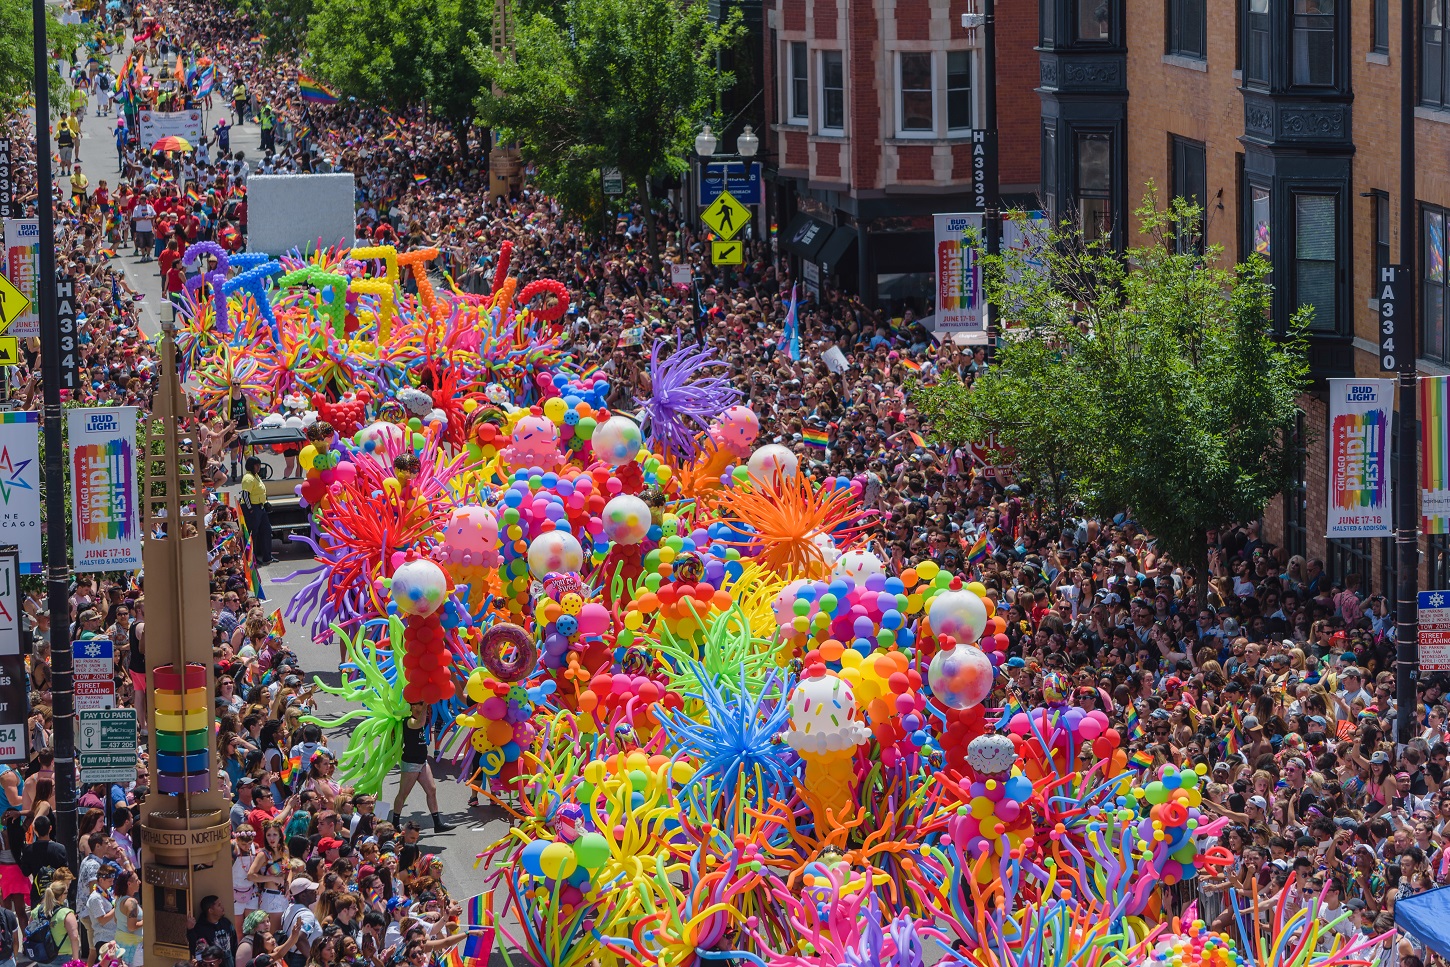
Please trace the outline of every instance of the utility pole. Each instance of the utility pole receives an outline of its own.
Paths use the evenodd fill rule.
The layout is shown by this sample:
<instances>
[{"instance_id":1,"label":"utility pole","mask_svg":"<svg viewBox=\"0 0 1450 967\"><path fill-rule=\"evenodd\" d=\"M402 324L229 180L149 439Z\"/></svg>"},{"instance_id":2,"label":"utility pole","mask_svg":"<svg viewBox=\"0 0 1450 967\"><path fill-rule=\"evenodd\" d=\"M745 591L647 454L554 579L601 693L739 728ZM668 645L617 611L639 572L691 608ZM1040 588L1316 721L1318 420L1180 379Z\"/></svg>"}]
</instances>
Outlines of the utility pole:
<instances>
[{"instance_id":1,"label":"utility pole","mask_svg":"<svg viewBox=\"0 0 1450 967\"><path fill-rule=\"evenodd\" d=\"M1411 736L1418 670L1419 514L1418 507L1419 485L1417 451L1417 383L1418 327L1415 295L1397 301L1396 331L1402 334L1398 370L1397 454L1395 471L1397 512L1395 547L1397 556L1396 668L1397 738L1402 746ZM1401 0L1400 202L1400 269L1407 287L1415 277L1416 187L1414 111L1416 6L1413 0Z\"/></svg>"},{"instance_id":2,"label":"utility pole","mask_svg":"<svg viewBox=\"0 0 1450 967\"><path fill-rule=\"evenodd\" d=\"M53 186L49 129L49 70L45 0L32 0L37 180L37 211L40 235L38 294L38 310L40 319L43 402L47 588L51 622L56 820L55 839L65 845L71 870L78 872L72 647L69 637L69 539L66 516L68 502L64 476L64 448L60 394L61 352L57 313L57 284Z\"/></svg>"},{"instance_id":3,"label":"utility pole","mask_svg":"<svg viewBox=\"0 0 1450 967\"><path fill-rule=\"evenodd\" d=\"M995 0L983 0L983 13L962 13L961 21L964 28L973 29L980 26L984 29L982 58L984 93L983 123L973 136L973 166L975 203L983 212L983 230L986 255L999 256L1002 231L1002 221L999 176L995 24ZM987 358L992 358L999 329L995 310L987 304Z\"/></svg>"}]
</instances>

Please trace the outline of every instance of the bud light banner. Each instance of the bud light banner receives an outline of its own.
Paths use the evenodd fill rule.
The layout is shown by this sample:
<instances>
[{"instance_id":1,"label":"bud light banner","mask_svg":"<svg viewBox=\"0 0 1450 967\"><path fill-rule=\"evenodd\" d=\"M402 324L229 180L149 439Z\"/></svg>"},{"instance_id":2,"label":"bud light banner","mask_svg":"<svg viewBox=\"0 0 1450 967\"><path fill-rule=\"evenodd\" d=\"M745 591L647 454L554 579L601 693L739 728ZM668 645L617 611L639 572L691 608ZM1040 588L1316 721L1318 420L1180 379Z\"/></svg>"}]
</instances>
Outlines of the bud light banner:
<instances>
[{"instance_id":1,"label":"bud light banner","mask_svg":"<svg viewBox=\"0 0 1450 967\"><path fill-rule=\"evenodd\" d=\"M136 437L136 410L133 406L67 410L73 505L74 571L91 572L139 569L142 565L142 539L137 478Z\"/></svg>"},{"instance_id":2,"label":"bud light banner","mask_svg":"<svg viewBox=\"0 0 1450 967\"><path fill-rule=\"evenodd\" d=\"M982 308L981 270L976 258L975 244L980 244L984 216L978 212L957 214L938 214L934 215L937 295L934 332L948 334L967 334L970 342L986 342L986 316Z\"/></svg>"},{"instance_id":3,"label":"bud light banner","mask_svg":"<svg viewBox=\"0 0 1450 967\"><path fill-rule=\"evenodd\" d=\"M1351 538L1393 536L1390 453L1395 380L1391 379L1330 379L1330 387L1327 534L1328 538Z\"/></svg>"}]
</instances>

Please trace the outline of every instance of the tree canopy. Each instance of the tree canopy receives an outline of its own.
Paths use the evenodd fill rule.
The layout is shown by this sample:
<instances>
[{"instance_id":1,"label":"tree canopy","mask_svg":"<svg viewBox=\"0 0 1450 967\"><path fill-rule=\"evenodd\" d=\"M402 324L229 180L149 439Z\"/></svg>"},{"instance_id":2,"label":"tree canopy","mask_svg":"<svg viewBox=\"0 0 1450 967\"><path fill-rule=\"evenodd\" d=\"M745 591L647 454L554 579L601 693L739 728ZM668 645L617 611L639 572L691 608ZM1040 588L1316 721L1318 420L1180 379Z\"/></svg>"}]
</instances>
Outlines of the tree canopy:
<instances>
[{"instance_id":1,"label":"tree canopy","mask_svg":"<svg viewBox=\"0 0 1450 967\"><path fill-rule=\"evenodd\" d=\"M9 113L33 98L33 40L34 36L31 3L27 0L0 0L0 113ZM46 5L47 20L46 37L52 51L64 51L68 59L81 41L81 32L77 26L61 24L57 17L57 7ZM49 82L51 105L60 107L69 89L58 76L52 75Z\"/></svg>"},{"instance_id":2,"label":"tree canopy","mask_svg":"<svg viewBox=\"0 0 1450 967\"><path fill-rule=\"evenodd\" d=\"M706 3L680 4L672 0L566 0L551 12L521 13L510 43L510 56L499 62L490 49L475 48L471 58L498 95L487 91L478 98L479 116L506 140L518 143L525 157L536 165L542 187L558 195L576 211L587 210L591 199L597 198L600 167L619 167L648 214L650 176L684 169L684 159L700 122L708 118L719 95L731 86L734 77L716 69L716 55L742 35L738 10L720 24L710 22ZM652 215L646 216L652 252L658 248Z\"/></svg>"},{"instance_id":3,"label":"tree canopy","mask_svg":"<svg viewBox=\"0 0 1450 967\"><path fill-rule=\"evenodd\" d=\"M1030 253L1046 270L1033 271L1024 252L984 260L987 295L1011 326L990 369L969 388L958 382L914 390L912 398L939 439L956 443L978 441L991 432L1027 478L1061 510L1076 498L1098 513L1127 510L1178 560L1205 567L1207 530L1259 517L1268 501L1291 483L1297 462L1291 433L1308 380L1304 332L1309 312L1297 314L1287 337L1275 337L1268 324L1271 289L1268 264L1256 255L1239 265L1224 265L1220 247L1201 251L1200 210L1179 198L1162 211L1152 185L1137 215L1146 243L1121 255L1066 228L1045 231Z\"/></svg>"},{"instance_id":4,"label":"tree canopy","mask_svg":"<svg viewBox=\"0 0 1450 967\"><path fill-rule=\"evenodd\" d=\"M307 22L308 66L340 93L371 103L397 107L424 102L432 112L460 126L473 118L474 102L483 86L483 76L467 52L487 41L493 6L484 0L313 0ZM308 0L266 0L270 3L304 4Z\"/></svg>"}]
</instances>

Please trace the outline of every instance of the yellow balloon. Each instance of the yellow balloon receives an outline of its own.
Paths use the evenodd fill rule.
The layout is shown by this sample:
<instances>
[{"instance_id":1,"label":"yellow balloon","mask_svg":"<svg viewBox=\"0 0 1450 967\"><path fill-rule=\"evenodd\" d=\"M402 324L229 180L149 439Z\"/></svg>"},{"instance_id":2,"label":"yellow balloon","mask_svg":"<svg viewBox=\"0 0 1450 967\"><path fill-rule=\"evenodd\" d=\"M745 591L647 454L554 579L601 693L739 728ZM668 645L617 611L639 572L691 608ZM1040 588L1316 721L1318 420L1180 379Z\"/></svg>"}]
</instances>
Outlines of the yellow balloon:
<instances>
[{"instance_id":1,"label":"yellow balloon","mask_svg":"<svg viewBox=\"0 0 1450 967\"><path fill-rule=\"evenodd\" d=\"M298 456L299 464L304 471L312 469L315 458L318 452L315 445L310 443L302 448Z\"/></svg>"},{"instance_id":2,"label":"yellow balloon","mask_svg":"<svg viewBox=\"0 0 1450 967\"><path fill-rule=\"evenodd\" d=\"M986 598L987 589L984 584L978 581L973 581L966 584L966 589L979 597Z\"/></svg>"}]
</instances>

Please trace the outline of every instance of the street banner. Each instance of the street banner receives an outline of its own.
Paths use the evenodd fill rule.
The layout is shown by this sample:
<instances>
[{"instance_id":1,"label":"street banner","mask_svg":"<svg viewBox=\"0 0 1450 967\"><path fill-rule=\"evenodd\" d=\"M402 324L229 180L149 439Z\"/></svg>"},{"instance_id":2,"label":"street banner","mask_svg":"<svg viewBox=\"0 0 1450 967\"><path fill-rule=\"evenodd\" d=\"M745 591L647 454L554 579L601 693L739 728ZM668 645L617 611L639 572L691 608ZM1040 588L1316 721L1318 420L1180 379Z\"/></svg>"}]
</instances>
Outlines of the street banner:
<instances>
[{"instance_id":1,"label":"street banner","mask_svg":"<svg viewBox=\"0 0 1450 967\"><path fill-rule=\"evenodd\" d=\"M14 545L19 551L20 574L37 574L41 572L41 509L40 504L39 413L35 411L0 411L0 545Z\"/></svg>"},{"instance_id":2,"label":"street banner","mask_svg":"<svg viewBox=\"0 0 1450 967\"><path fill-rule=\"evenodd\" d=\"M164 112L149 110L140 110L138 120L140 145L148 151L161 137L174 136L184 138L195 147L202 140L202 113L199 109L171 112Z\"/></svg>"},{"instance_id":3,"label":"street banner","mask_svg":"<svg viewBox=\"0 0 1450 967\"><path fill-rule=\"evenodd\" d=\"M1394 389L1394 379L1330 379L1327 538L1352 538L1394 536L1389 463Z\"/></svg>"},{"instance_id":4,"label":"street banner","mask_svg":"<svg viewBox=\"0 0 1450 967\"><path fill-rule=\"evenodd\" d=\"M37 283L39 272L39 219L22 219L6 218L3 223L5 245L3 262L0 266L0 275L4 275L30 302L29 310L16 315L5 330L5 335L21 338L40 336Z\"/></svg>"},{"instance_id":5,"label":"street banner","mask_svg":"<svg viewBox=\"0 0 1450 967\"><path fill-rule=\"evenodd\" d=\"M965 333L975 341L986 342L986 315L982 308L981 271L977 261L975 248L969 243L967 235L980 240L984 218L980 213L934 214L937 292L935 322L935 332L952 334Z\"/></svg>"},{"instance_id":6,"label":"street banner","mask_svg":"<svg viewBox=\"0 0 1450 967\"><path fill-rule=\"evenodd\" d=\"M1419 378L1421 425L1421 530L1428 534L1450 534L1450 376L1434 376Z\"/></svg>"},{"instance_id":7,"label":"street banner","mask_svg":"<svg viewBox=\"0 0 1450 967\"><path fill-rule=\"evenodd\" d=\"M135 407L76 408L67 411L72 492L73 569L79 573L139 569L142 565L142 539L140 522L135 441L137 412Z\"/></svg>"},{"instance_id":8,"label":"street banner","mask_svg":"<svg viewBox=\"0 0 1450 967\"><path fill-rule=\"evenodd\" d=\"M18 554L14 548L0 549L0 658L22 655L21 601L18 588L20 575Z\"/></svg>"}]
</instances>

